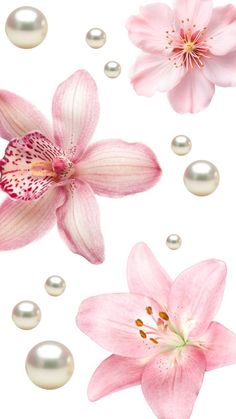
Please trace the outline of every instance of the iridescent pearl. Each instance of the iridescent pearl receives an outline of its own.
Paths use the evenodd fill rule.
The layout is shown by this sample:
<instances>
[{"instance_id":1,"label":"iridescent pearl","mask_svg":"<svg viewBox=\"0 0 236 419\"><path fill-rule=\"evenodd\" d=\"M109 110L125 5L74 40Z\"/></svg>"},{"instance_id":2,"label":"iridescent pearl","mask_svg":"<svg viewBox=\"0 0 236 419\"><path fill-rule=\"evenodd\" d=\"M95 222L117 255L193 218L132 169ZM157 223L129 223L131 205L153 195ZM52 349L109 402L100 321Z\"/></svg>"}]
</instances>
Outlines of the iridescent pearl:
<instances>
[{"instance_id":1,"label":"iridescent pearl","mask_svg":"<svg viewBox=\"0 0 236 419\"><path fill-rule=\"evenodd\" d=\"M106 35L104 31L102 29L98 28L93 28L89 30L86 35L86 41L88 45L92 48L96 49L100 48L104 46L106 42Z\"/></svg>"},{"instance_id":2,"label":"iridescent pearl","mask_svg":"<svg viewBox=\"0 0 236 419\"><path fill-rule=\"evenodd\" d=\"M104 73L105 73L107 77L112 78L116 78L120 75L121 71L121 67L119 63L115 61L110 61L106 63L104 67Z\"/></svg>"},{"instance_id":3,"label":"iridescent pearl","mask_svg":"<svg viewBox=\"0 0 236 419\"><path fill-rule=\"evenodd\" d=\"M180 248L182 244L182 240L180 236L176 234L172 234L167 237L166 242L167 247L172 250L176 250Z\"/></svg>"},{"instance_id":4,"label":"iridescent pearl","mask_svg":"<svg viewBox=\"0 0 236 419\"><path fill-rule=\"evenodd\" d=\"M12 315L12 319L16 326L21 329L25 330L29 330L35 328L39 323L41 319L41 313L40 309L37 304L31 301L21 301L13 308Z\"/></svg>"},{"instance_id":5,"label":"iridescent pearl","mask_svg":"<svg viewBox=\"0 0 236 419\"><path fill-rule=\"evenodd\" d=\"M48 278L45 283L45 288L48 294L52 296L60 296L65 291L66 285L64 279L59 276L55 275L53 275Z\"/></svg>"},{"instance_id":6,"label":"iridescent pearl","mask_svg":"<svg viewBox=\"0 0 236 419\"><path fill-rule=\"evenodd\" d=\"M183 156L187 154L191 151L192 145L191 141L188 136L182 135L177 135L172 141L171 145L172 151L176 154L180 156Z\"/></svg>"},{"instance_id":7,"label":"iridescent pearl","mask_svg":"<svg viewBox=\"0 0 236 419\"><path fill-rule=\"evenodd\" d=\"M32 382L39 387L49 390L52 389L56 389L66 384L72 376L74 369L74 362L73 357L68 348L59 342L51 341L46 341L38 344L32 348L27 357L25 365L27 374Z\"/></svg>"},{"instance_id":8,"label":"iridescent pearl","mask_svg":"<svg viewBox=\"0 0 236 419\"><path fill-rule=\"evenodd\" d=\"M43 13L39 10L33 7L29 6L24 6L14 10L9 16L6 22L5 29L8 39L16 46L20 48L28 49L33 48L39 45L45 38L47 34L48 28L47 21Z\"/></svg>"},{"instance_id":9,"label":"iridescent pearl","mask_svg":"<svg viewBox=\"0 0 236 419\"><path fill-rule=\"evenodd\" d=\"M203 160L199 160L192 163L188 166L184 174L184 183L187 189L193 194L200 196L204 196L208 195L212 193L216 190L218 186L220 181L220 177L219 172L215 165L208 161Z\"/></svg>"}]
</instances>

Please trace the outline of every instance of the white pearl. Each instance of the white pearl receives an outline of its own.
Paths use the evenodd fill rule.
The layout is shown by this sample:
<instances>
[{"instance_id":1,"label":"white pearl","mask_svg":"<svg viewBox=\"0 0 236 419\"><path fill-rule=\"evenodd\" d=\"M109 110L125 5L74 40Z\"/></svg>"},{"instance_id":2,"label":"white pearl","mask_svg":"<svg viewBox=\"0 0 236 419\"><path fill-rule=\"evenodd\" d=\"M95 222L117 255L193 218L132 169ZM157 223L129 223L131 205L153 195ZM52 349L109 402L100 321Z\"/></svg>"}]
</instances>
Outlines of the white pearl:
<instances>
[{"instance_id":1,"label":"white pearl","mask_svg":"<svg viewBox=\"0 0 236 419\"><path fill-rule=\"evenodd\" d=\"M219 172L215 165L208 161L203 160L199 160L192 163L188 166L184 174L184 182L187 189L193 194L200 196L204 196L208 195L212 193L216 190L218 186L220 181L220 177Z\"/></svg>"},{"instance_id":2,"label":"white pearl","mask_svg":"<svg viewBox=\"0 0 236 419\"><path fill-rule=\"evenodd\" d=\"M25 365L27 374L32 382L39 387L49 390L59 388L66 384L73 374L74 368L74 362L73 357L68 348L59 342L51 341L46 341L38 344L32 348L27 357Z\"/></svg>"},{"instance_id":3,"label":"white pearl","mask_svg":"<svg viewBox=\"0 0 236 419\"><path fill-rule=\"evenodd\" d=\"M104 71L107 77L112 78L116 78L120 75L121 71L121 67L119 63L115 61L111 61L107 62L104 68Z\"/></svg>"},{"instance_id":4,"label":"white pearl","mask_svg":"<svg viewBox=\"0 0 236 419\"><path fill-rule=\"evenodd\" d=\"M89 30L86 35L86 41L88 45L92 48L96 49L100 48L104 46L106 42L106 35L104 31L102 29L98 28L93 28Z\"/></svg>"},{"instance_id":5,"label":"white pearl","mask_svg":"<svg viewBox=\"0 0 236 419\"><path fill-rule=\"evenodd\" d=\"M172 250L176 250L180 248L182 244L182 240L180 236L176 234L172 234L167 237L166 242L167 247Z\"/></svg>"},{"instance_id":6,"label":"white pearl","mask_svg":"<svg viewBox=\"0 0 236 419\"><path fill-rule=\"evenodd\" d=\"M53 275L55 276L51 276L46 280L45 284L45 288L48 294L52 296L60 296L65 291L66 285L66 284L63 278L59 277L61 276Z\"/></svg>"},{"instance_id":7,"label":"white pearl","mask_svg":"<svg viewBox=\"0 0 236 419\"><path fill-rule=\"evenodd\" d=\"M31 301L21 301L13 308L12 315L12 319L17 327L24 330L29 330L35 328L39 323L41 319L41 313L40 309L37 304Z\"/></svg>"},{"instance_id":8,"label":"white pearl","mask_svg":"<svg viewBox=\"0 0 236 419\"><path fill-rule=\"evenodd\" d=\"M181 156L188 154L191 150L192 146L191 140L187 136L183 135L178 135L172 140L171 147L173 152L178 155Z\"/></svg>"},{"instance_id":9,"label":"white pearl","mask_svg":"<svg viewBox=\"0 0 236 419\"><path fill-rule=\"evenodd\" d=\"M48 30L48 26L47 21L43 13L39 10L33 7L28 6L24 6L16 9L10 14L6 22L5 28L8 39L16 46L20 48L28 49L33 48L37 46L43 41L46 36Z\"/></svg>"}]
</instances>

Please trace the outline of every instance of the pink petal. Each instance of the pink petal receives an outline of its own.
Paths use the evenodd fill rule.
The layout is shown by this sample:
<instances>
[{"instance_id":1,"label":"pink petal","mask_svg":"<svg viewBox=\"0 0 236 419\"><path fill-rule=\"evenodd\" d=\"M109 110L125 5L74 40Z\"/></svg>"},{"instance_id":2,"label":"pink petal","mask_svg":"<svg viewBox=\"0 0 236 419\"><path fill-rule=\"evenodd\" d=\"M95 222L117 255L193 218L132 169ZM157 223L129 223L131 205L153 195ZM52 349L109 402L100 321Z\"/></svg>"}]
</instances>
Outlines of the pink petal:
<instances>
[{"instance_id":1,"label":"pink petal","mask_svg":"<svg viewBox=\"0 0 236 419\"><path fill-rule=\"evenodd\" d=\"M131 82L135 90L138 95L148 96L152 96L156 91L164 92L168 91L172 89L180 83L186 72L186 68L184 66L174 67L173 62L169 60L168 56L162 55L157 56L148 54L141 54L138 58L132 70L131 75Z\"/></svg>"},{"instance_id":2,"label":"pink petal","mask_svg":"<svg viewBox=\"0 0 236 419\"><path fill-rule=\"evenodd\" d=\"M50 125L46 119L33 105L22 98L12 93L6 91L0 90L0 136L7 140L10 140L14 138L23 136L29 132L38 130L51 140L53 139L52 130Z\"/></svg>"},{"instance_id":3,"label":"pink petal","mask_svg":"<svg viewBox=\"0 0 236 419\"><path fill-rule=\"evenodd\" d=\"M44 197L37 201L24 202L20 201L14 201L8 199L0 205L0 217L1 221L0 226L0 250L10 250L22 247L43 236L53 225L55 221L55 212L58 207L63 201L64 195L60 188L54 188L47 193Z\"/></svg>"},{"instance_id":4,"label":"pink petal","mask_svg":"<svg viewBox=\"0 0 236 419\"><path fill-rule=\"evenodd\" d=\"M142 374L147 361L146 359L136 359L123 357L115 355L112 355L103 361L96 370L91 379L89 384L88 391L88 397L90 401L95 401L114 392L122 390L127 388L133 386L137 385L141 383Z\"/></svg>"},{"instance_id":5,"label":"pink petal","mask_svg":"<svg viewBox=\"0 0 236 419\"><path fill-rule=\"evenodd\" d=\"M180 329L184 332L184 328L189 326L190 336L195 337L199 337L205 332L213 318L217 312L222 299L225 285L226 269L224 262L212 259L197 264L191 267L180 274L175 281L172 287L169 302L170 316Z\"/></svg>"},{"instance_id":6,"label":"pink petal","mask_svg":"<svg viewBox=\"0 0 236 419\"><path fill-rule=\"evenodd\" d=\"M100 228L100 224L99 209L93 193L90 187L86 184L77 180L72 182L66 189L67 195L64 205L57 210L57 218L59 230L63 238L72 252L79 254L84 257L92 263L97 264L102 263L104 259L104 246L102 234Z\"/></svg>"},{"instance_id":7,"label":"pink petal","mask_svg":"<svg viewBox=\"0 0 236 419\"><path fill-rule=\"evenodd\" d=\"M226 6L213 9L212 17L207 29L207 43L209 44L211 53L215 55L224 55L236 49L236 8L232 5L228 5Z\"/></svg>"},{"instance_id":8,"label":"pink petal","mask_svg":"<svg viewBox=\"0 0 236 419\"><path fill-rule=\"evenodd\" d=\"M65 151L69 159L75 162L79 160L91 138L96 127L99 116L99 105L96 85L90 74L83 70L80 70L75 73L68 79L59 86L55 94L53 102L53 115L55 135L56 144L62 147Z\"/></svg>"},{"instance_id":9,"label":"pink petal","mask_svg":"<svg viewBox=\"0 0 236 419\"><path fill-rule=\"evenodd\" d=\"M170 103L175 111L182 114L185 113L196 113L201 111L210 104L215 91L214 84L209 81L205 76L203 71L196 68L192 69L187 74L177 87L176 87L168 93L168 96Z\"/></svg>"},{"instance_id":10,"label":"pink petal","mask_svg":"<svg viewBox=\"0 0 236 419\"><path fill-rule=\"evenodd\" d=\"M195 24L198 30L202 29L207 26L211 18L212 12L212 0L175 0L175 8L174 8L177 18L179 19L180 25L187 29Z\"/></svg>"},{"instance_id":11,"label":"pink petal","mask_svg":"<svg viewBox=\"0 0 236 419\"><path fill-rule=\"evenodd\" d=\"M156 158L151 149L144 145L139 143L129 143L119 140L106 140L95 143L89 147L83 156L77 167L79 178L90 184L95 193L111 197L118 197L144 191L154 186L159 179L161 174L161 170Z\"/></svg>"},{"instance_id":12,"label":"pink petal","mask_svg":"<svg viewBox=\"0 0 236 419\"><path fill-rule=\"evenodd\" d=\"M146 52L153 53L157 53L164 49L167 44L166 32L174 29L174 15L172 11L169 6L159 3L154 4L150 4L140 8L140 16L131 16L127 22L126 26L128 30L130 39L135 45L141 49Z\"/></svg>"},{"instance_id":13,"label":"pink petal","mask_svg":"<svg viewBox=\"0 0 236 419\"><path fill-rule=\"evenodd\" d=\"M158 262L151 251L145 243L138 243L133 249L130 254L128 261L127 273L128 275L128 283L130 292L146 296L157 300L162 307L167 307L168 297L172 283L171 279Z\"/></svg>"},{"instance_id":14,"label":"pink petal","mask_svg":"<svg viewBox=\"0 0 236 419\"><path fill-rule=\"evenodd\" d=\"M155 301L143 296L132 294L109 294L89 298L82 303L77 318L77 326L94 341L107 350L117 355L134 358L141 358L153 355L157 350L157 346L148 339L143 339L140 335L140 329L136 325L136 320L141 319L146 324L150 323L150 317L146 311L146 307L152 307L155 318L158 318L159 306Z\"/></svg>"},{"instance_id":15,"label":"pink petal","mask_svg":"<svg viewBox=\"0 0 236 419\"><path fill-rule=\"evenodd\" d=\"M209 327L205 334L202 338L203 344L205 343L206 351L205 350L206 364L206 369L210 370L232 364L236 364L236 334L231 331L220 324L216 322L212 322Z\"/></svg>"},{"instance_id":16,"label":"pink petal","mask_svg":"<svg viewBox=\"0 0 236 419\"><path fill-rule=\"evenodd\" d=\"M61 159L65 160L65 156L62 150L50 143L48 139L38 132L32 132L22 138L11 140L6 149L4 158L0 162L0 169L1 175L0 186L10 197L14 199L27 201L39 198L46 193L50 186L55 184L57 174L53 170L52 163L54 159Z\"/></svg>"},{"instance_id":17,"label":"pink petal","mask_svg":"<svg viewBox=\"0 0 236 419\"><path fill-rule=\"evenodd\" d=\"M205 358L202 352L197 348L187 346L182 349L161 354L154 358L154 360L147 365L144 371L142 379L142 390L147 401L158 419L189 419L191 415L194 404L201 387L203 381L205 369Z\"/></svg>"},{"instance_id":18,"label":"pink petal","mask_svg":"<svg viewBox=\"0 0 236 419\"><path fill-rule=\"evenodd\" d=\"M205 63L204 73L208 80L217 85L224 87L229 87L236 86L236 51L223 56L212 56L211 59L207 60Z\"/></svg>"}]
</instances>

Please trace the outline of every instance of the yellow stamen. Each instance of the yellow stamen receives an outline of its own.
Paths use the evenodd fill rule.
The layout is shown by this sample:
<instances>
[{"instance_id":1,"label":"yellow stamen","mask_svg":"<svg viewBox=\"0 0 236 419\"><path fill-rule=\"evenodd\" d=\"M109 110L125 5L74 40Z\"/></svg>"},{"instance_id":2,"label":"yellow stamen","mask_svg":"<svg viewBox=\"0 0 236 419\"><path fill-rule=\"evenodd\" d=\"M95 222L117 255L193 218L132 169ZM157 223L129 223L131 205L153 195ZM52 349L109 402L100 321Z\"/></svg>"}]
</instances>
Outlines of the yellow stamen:
<instances>
[{"instance_id":1,"label":"yellow stamen","mask_svg":"<svg viewBox=\"0 0 236 419\"><path fill-rule=\"evenodd\" d=\"M159 317L164 320L167 321L169 320L169 317L167 313L165 312L159 312Z\"/></svg>"},{"instance_id":2,"label":"yellow stamen","mask_svg":"<svg viewBox=\"0 0 236 419\"><path fill-rule=\"evenodd\" d=\"M150 338L150 341L157 345L158 343L158 341L156 339L152 338Z\"/></svg>"},{"instance_id":3,"label":"yellow stamen","mask_svg":"<svg viewBox=\"0 0 236 419\"><path fill-rule=\"evenodd\" d=\"M192 53L194 49L194 42L186 42L185 45L185 51L189 53Z\"/></svg>"},{"instance_id":4,"label":"yellow stamen","mask_svg":"<svg viewBox=\"0 0 236 419\"><path fill-rule=\"evenodd\" d=\"M142 327L143 325L143 321L141 319L137 319L135 322L138 327Z\"/></svg>"},{"instance_id":5,"label":"yellow stamen","mask_svg":"<svg viewBox=\"0 0 236 419\"><path fill-rule=\"evenodd\" d=\"M152 307L148 306L150 307L146 307L146 311L148 315L152 315L153 313Z\"/></svg>"},{"instance_id":6,"label":"yellow stamen","mask_svg":"<svg viewBox=\"0 0 236 419\"><path fill-rule=\"evenodd\" d=\"M144 339L148 338L147 337L146 333L142 330L139 331L141 337Z\"/></svg>"}]
</instances>

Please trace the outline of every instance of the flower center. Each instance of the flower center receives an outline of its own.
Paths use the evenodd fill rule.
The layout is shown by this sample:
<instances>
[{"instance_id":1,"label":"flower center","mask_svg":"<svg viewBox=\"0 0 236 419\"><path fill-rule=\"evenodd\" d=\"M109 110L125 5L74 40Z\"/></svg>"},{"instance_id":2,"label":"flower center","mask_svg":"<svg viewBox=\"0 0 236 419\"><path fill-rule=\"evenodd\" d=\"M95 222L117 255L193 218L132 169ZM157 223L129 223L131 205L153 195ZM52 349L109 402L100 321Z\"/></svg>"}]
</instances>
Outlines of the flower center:
<instances>
[{"instance_id":1,"label":"flower center","mask_svg":"<svg viewBox=\"0 0 236 419\"><path fill-rule=\"evenodd\" d=\"M33 176L42 177L48 176L50 177L54 177L56 181L57 180L61 180L61 179L70 177L70 176L73 172L73 165L69 160L62 158L55 158L50 161L41 160L37 161L33 161L31 164L30 171Z\"/></svg>"}]
</instances>

